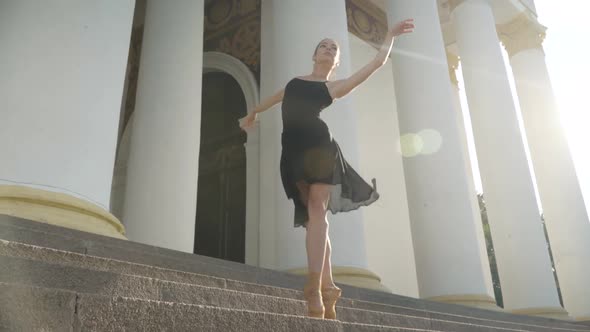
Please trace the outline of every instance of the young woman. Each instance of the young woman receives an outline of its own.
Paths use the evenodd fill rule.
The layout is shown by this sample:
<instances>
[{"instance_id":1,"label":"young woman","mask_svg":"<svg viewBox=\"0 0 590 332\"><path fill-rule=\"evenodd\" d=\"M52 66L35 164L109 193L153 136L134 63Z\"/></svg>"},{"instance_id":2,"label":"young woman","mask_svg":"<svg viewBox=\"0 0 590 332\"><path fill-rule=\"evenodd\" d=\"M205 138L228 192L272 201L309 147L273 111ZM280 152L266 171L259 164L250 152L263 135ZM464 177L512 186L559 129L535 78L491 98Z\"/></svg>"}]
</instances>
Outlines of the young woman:
<instances>
[{"instance_id":1,"label":"young woman","mask_svg":"<svg viewBox=\"0 0 590 332\"><path fill-rule=\"evenodd\" d=\"M308 279L304 289L304 294L308 308L308 315L312 317L332 319L336 318L335 305L341 294L341 290L334 284L331 266L331 246L328 234L327 210L333 213L348 211L371 204L378 198L374 179L372 188L359 176L345 160L338 145L333 138L325 122L320 119L319 114L335 100L348 94L386 63L396 36L414 31L413 19L409 19L398 23L387 34L384 42L375 59L346 79L329 81L330 76L339 64L340 52L338 44L333 39L324 39L317 45L312 58L314 64L312 74L294 78L281 90L261 103L245 117L239 120L241 128L246 130L252 127L258 115L282 101L283 132L282 137L281 176L287 196L294 201L295 209L295 226L302 226L306 228L306 246L308 261Z\"/></svg>"}]
</instances>

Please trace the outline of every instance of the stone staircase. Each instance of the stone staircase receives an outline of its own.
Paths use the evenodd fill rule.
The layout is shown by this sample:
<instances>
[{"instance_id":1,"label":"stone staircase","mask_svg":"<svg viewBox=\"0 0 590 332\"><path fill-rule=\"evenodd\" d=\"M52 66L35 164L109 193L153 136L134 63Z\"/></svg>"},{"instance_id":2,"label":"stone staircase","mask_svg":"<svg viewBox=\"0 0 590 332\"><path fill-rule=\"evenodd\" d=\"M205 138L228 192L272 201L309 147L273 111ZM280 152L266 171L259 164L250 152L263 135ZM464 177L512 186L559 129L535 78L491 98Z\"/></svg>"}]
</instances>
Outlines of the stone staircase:
<instances>
[{"instance_id":1,"label":"stone staircase","mask_svg":"<svg viewBox=\"0 0 590 332\"><path fill-rule=\"evenodd\" d=\"M0 331L243 331L514 331L590 331L590 326L557 320L515 315L460 306L432 302L342 285L344 297L337 308L339 320L322 320L305 317L306 308L300 291L304 283L303 277L226 261L96 235L30 221L13 219L0 219Z\"/></svg>"}]
</instances>

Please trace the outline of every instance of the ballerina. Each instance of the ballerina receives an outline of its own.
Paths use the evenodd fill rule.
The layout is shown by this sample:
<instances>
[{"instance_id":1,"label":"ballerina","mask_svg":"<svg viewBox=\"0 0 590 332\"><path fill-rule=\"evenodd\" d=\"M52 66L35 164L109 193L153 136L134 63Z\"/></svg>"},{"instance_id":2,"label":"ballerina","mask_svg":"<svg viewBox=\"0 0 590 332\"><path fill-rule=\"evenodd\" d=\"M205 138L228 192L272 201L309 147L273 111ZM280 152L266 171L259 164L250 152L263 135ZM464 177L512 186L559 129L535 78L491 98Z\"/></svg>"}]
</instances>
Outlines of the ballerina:
<instances>
[{"instance_id":1,"label":"ballerina","mask_svg":"<svg viewBox=\"0 0 590 332\"><path fill-rule=\"evenodd\" d=\"M303 291L307 304L309 317L336 319L335 305L341 295L341 289L336 286L333 280L331 264L331 246L328 234L329 224L327 218L328 209L333 213L349 211L371 204L378 199L375 179L372 186L364 181L345 160L338 145L332 136L326 123L318 115L335 100L346 96L386 63L392 48L395 37L412 32L414 28L413 19L407 19L396 24L388 31L383 44L373 60L346 79L329 81L330 76L339 64L340 54L340 47L334 40L327 38L320 41L313 54L313 71L308 75L294 78L282 89L256 106L248 115L240 120L240 126L244 131L252 128L259 113L263 112L282 101L282 116L283 124L281 161L280 168L283 185L288 198L292 199L295 207L294 222L295 227L302 226L306 228L306 247L308 266L308 279Z\"/></svg>"}]
</instances>

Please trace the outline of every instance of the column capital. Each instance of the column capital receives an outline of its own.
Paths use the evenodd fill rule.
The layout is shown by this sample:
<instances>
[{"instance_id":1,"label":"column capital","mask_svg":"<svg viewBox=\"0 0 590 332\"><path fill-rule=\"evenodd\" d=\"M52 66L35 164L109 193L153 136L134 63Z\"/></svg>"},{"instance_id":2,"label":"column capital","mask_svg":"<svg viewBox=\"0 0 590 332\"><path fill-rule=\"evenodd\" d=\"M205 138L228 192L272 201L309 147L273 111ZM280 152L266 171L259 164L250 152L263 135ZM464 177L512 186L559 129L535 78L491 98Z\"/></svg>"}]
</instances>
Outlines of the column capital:
<instances>
[{"instance_id":1,"label":"column capital","mask_svg":"<svg viewBox=\"0 0 590 332\"><path fill-rule=\"evenodd\" d=\"M456 86L458 86L458 79L456 73L457 68L458 70L459 62L459 56L456 55L447 51L446 53L448 65L450 79L452 84Z\"/></svg>"},{"instance_id":2,"label":"column capital","mask_svg":"<svg viewBox=\"0 0 590 332\"><path fill-rule=\"evenodd\" d=\"M502 42L510 57L515 55L522 51L537 48L541 48L546 35L546 27L539 23L532 13L523 12L510 22L503 24L497 26L497 31Z\"/></svg>"}]
</instances>

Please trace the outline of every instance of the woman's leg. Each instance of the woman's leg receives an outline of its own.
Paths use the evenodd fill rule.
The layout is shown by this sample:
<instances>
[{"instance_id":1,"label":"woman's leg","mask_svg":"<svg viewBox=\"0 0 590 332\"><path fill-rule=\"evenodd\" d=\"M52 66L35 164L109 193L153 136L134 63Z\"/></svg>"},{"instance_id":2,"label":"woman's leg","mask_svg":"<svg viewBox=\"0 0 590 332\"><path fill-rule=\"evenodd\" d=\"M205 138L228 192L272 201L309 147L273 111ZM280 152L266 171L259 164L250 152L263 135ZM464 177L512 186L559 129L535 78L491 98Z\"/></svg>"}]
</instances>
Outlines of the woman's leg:
<instances>
[{"instance_id":1,"label":"woman's leg","mask_svg":"<svg viewBox=\"0 0 590 332\"><path fill-rule=\"evenodd\" d=\"M321 296L321 288L322 272L326 250L327 236L328 232L327 207L331 186L326 184L310 184L308 194L308 201L307 205L309 218L306 228L306 246L308 262L308 281L304 290L305 295L308 302L308 309L310 316L319 317L323 317L324 312L324 308Z\"/></svg>"},{"instance_id":2,"label":"woman's leg","mask_svg":"<svg viewBox=\"0 0 590 332\"><path fill-rule=\"evenodd\" d=\"M309 186L308 201L308 210L309 220L307 224L306 246L308 257L308 265L309 271L321 273L324 265L324 260L326 253L326 246L328 234L327 207L331 185L321 184L313 184Z\"/></svg>"},{"instance_id":3,"label":"woman's leg","mask_svg":"<svg viewBox=\"0 0 590 332\"><path fill-rule=\"evenodd\" d=\"M330 240L328 235L326 250L322 275L322 299L325 307L325 311L324 318L329 319L336 319L336 312L335 307L337 302L341 295L341 289L336 286L333 280L331 264L331 245Z\"/></svg>"},{"instance_id":4,"label":"woman's leg","mask_svg":"<svg viewBox=\"0 0 590 332\"><path fill-rule=\"evenodd\" d=\"M324 263L322 271L322 288L328 288L335 287L335 285L333 279L331 264L331 244L330 240L329 235L327 235L326 248L324 260Z\"/></svg>"}]
</instances>

